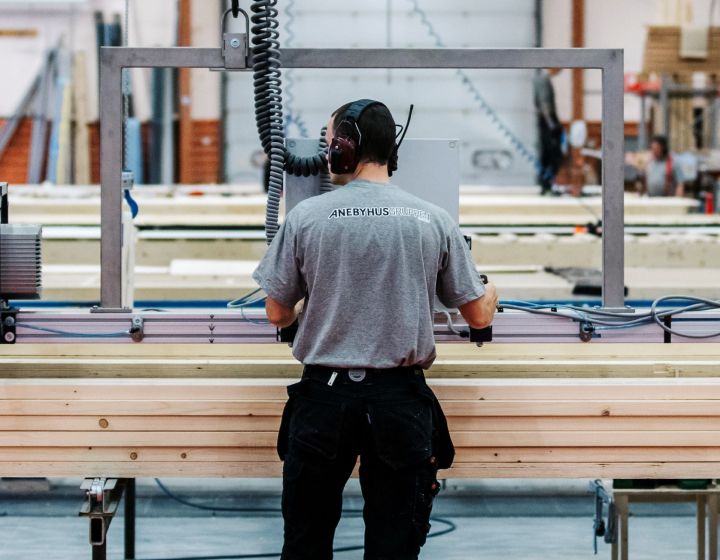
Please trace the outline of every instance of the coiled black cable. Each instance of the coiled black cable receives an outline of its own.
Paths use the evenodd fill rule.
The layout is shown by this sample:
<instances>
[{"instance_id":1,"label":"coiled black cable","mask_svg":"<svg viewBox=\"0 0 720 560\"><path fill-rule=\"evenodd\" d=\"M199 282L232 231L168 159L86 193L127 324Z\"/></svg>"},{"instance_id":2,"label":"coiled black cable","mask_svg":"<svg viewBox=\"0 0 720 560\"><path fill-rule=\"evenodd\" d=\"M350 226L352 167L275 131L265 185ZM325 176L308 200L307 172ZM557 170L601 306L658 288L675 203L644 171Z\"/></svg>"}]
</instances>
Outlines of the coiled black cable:
<instances>
[{"instance_id":1,"label":"coiled black cable","mask_svg":"<svg viewBox=\"0 0 720 560\"><path fill-rule=\"evenodd\" d=\"M324 131L322 136L320 149L316 155L309 157L300 157L290 153L285 147L284 140L281 73L280 68L280 61L277 0L253 0L251 7L253 69L254 79L254 96L256 124L263 150L270 160L270 168L265 227L267 242L271 243L279 228L278 222L280 201L283 190L283 171L300 176L316 175L326 170ZM330 182L323 181L323 192Z\"/></svg>"}]
</instances>

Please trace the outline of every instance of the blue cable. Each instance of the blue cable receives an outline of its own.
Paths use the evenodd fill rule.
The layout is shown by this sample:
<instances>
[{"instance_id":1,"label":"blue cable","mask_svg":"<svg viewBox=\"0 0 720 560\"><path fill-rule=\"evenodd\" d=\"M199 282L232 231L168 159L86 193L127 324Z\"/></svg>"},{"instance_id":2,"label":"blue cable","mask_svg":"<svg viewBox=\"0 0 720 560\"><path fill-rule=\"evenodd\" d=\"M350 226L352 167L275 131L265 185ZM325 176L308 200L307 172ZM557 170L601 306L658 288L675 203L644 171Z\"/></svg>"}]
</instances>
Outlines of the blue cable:
<instances>
[{"instance_id":1,"label":"blue cable","mask_svg":"<svg viewBox=\"0 0 720 560\"><path fill-rule=\"evenodd\" d=\"M137 203L133 198L129 190L124 190L124 196L125 200L130 208L132 217L134 219L136 218L139 212L139 207Z\"/></svg>"}]
</instances>

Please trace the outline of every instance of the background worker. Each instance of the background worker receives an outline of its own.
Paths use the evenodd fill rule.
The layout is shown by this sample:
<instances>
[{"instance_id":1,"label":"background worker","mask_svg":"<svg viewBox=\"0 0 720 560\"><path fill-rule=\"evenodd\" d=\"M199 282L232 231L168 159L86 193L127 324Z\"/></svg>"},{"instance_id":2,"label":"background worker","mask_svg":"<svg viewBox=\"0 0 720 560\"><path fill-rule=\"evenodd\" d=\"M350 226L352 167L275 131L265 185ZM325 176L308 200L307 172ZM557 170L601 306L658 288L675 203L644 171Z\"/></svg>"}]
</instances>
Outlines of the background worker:
<instances>
[{"instance_id":1,"label":"background worker","mask_svg":"<svg viewBox=\"0 0 720 560\"><path fill-rule=\"evenodd\" d=\"M266 312L271 323L284 328L296 320L302 299L304 303L293 348L294 356L305 365L302 381L290 386L278 441L278 452L284 461L282 509L285 522L283 560L330 560L335 529L341 515L343 489L360 456L360 482L365 503L365 559L415 559L425 541L434 495L438 492L437 469L451 466L454 451L442 410L425 381L423 372L436 358L433 334L433 311L436 294L445 306L458 309L471 326L481 329L491 323L498 299L493 284L483 285L460 229L445 211L390 184L389 173L397 167L396 125L388 108L377 101L362 100L340 107L330 118L327 135L329 167L333 183L343 187L302 202L289 213L253 277L267 294Z\"/></svg>"},{"instance_id":2,"label":"background worker","mask_svg":"<svg viewBox=\"0 0 720 560\"><path fill-rule=\"evenodd\" d=\"M639 191L641 195L646 194L652 197L667 196L684 196L684 185L681 180L680 173L674 162L665 136L659 135L652 138L650 149L650 158L647 163L644 171L641 175L639 183Z\"/></svg>"},{"instance_id":3,"label":"background worker","mask_svg":"<svg viewBox=\"0 0 720 560\"><path fill-rule=\"evenodd\" d=\"M541 195L551 194L555 178L564 158L562 149L563 135L563 130L557 114L554 86L551 79L563 70L559 68L551 68L547 70L539 70L535 75L533 82L534 103L537 116L538 129L540 169L538 169L538 181L541 187Z\"/></svg>"}]
</instances>

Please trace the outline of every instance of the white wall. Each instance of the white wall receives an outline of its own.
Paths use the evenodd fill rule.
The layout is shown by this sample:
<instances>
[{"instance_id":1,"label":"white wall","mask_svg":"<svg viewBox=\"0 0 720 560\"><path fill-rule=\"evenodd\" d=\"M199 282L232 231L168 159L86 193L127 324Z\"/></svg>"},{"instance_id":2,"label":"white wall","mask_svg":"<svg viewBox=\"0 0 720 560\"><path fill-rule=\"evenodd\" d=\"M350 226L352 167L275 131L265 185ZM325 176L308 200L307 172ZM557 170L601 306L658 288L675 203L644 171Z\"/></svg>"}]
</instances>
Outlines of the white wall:
<instances>
[{"instance_id":1,"label":"white wall","mask_svg":"<svg viewBox=\"0 0 720 560\"><path fill-rule=\"evenodd\" d=\"M390 108L398 122L404 122L410 102L416 105L409 136L421 138L455 138L461 140L461 172L464 181L500 184L527 184L534 180L534 167L519 156L484 113L453 70L400 71L396 70L303 70L283 71L285 111L293 107L306 121L309 135L315 137L326 123L332 111L349 100L365 97L383 100ZM369 0L354 2L351 10L346 2L329 3L324 0L295 0L292 27L294 38L288 34L287 2L281 2L280 22L281 44L294 47L434 47L435 43L409 0ZM534 46L534 0L446 0L417 0L448 47L486 47L505 48ZM531 150L535 150L536 137L531 70L478 70L466 72L500 116ZM240 181L258 175L251 158L259 148L253 115L251 75L229 74L228 104L227 173L229 181ZM494 151L506 150L512 159L509 169L500 172L476 167L472 156L477 150ZM289 136L299 136L298 128L290 127Z\"/></svg>"}]
</instances>

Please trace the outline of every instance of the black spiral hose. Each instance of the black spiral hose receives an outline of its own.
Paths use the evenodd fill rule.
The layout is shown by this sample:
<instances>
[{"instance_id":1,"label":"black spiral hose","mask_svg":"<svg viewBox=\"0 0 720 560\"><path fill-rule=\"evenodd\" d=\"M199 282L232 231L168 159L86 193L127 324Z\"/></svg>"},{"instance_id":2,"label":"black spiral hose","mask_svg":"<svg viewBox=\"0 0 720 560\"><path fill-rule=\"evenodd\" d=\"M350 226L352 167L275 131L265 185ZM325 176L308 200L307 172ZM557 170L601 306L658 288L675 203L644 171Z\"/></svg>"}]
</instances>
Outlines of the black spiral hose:
<instances>
[{"instance_id":1,"label":"black spiral hose","mask_svg":"<svg viewBox=\"0 0 720 560\"><path fill-rule=\"evenodd\" d=\"M310 157L300 157L290 153L285 147L284 138L282 96L282 80L281 82L277 0L254 0L251 6L252 42L255 114L257 128L263 150L270 160L270 167L265 227L267 242L271 243L279 228L278 222L280 202L283 190L283 171L299 176L316 175L323 172L327 175L327 166L324 153L326 146L323 131L318 154ZM327 178L323 177L321 190L324 192L332 188Z\"/></svg>"}]
</instances>

